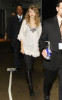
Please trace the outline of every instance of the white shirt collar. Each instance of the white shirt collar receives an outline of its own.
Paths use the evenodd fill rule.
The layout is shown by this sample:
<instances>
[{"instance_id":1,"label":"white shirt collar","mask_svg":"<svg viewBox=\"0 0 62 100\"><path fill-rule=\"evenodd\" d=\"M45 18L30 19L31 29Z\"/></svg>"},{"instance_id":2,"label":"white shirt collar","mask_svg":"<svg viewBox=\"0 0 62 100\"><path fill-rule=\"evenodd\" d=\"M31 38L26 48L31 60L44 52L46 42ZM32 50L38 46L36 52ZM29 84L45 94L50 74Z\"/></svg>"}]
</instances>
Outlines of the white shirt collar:
<instances>
[{"instance_id":1,"label":"white shirt collar","mask_svg":"<svg viewBox=\"0 0 62 100\"><path fill-rule=\"evenodd\" d=\"M61 17L57 15L58 22L59 26L59 28L62 20L62 18Z\"/></svg>"},{"instance_id":2,"label":"white shirt collar","mask_svg":"<svg viewBox=\"0 0 62 100\"><path fill-rule=\"evenodd\" d=\"M23 15L19 16L17 13L18 18L21 18L22 20Z\"/></svg>"}]
</instances>

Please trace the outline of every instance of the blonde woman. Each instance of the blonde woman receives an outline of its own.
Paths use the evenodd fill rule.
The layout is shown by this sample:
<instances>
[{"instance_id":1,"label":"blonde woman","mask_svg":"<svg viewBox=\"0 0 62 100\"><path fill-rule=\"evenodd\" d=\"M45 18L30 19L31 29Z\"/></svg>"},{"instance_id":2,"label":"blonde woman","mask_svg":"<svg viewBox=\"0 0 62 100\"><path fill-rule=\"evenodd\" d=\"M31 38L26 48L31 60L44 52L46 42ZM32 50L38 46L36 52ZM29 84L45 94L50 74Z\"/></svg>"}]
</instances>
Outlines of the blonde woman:
<instances>
[{"instance_id":1,"label":"blonde woman","mask_svg":"<svg viewBox=\"0 0 62 100\"><path fill-rule=\"evenodd\" d=\"M29 86L30 96L33 96L34 94L34 92L32 82L32 70L34 59L35 58L40 56L39 47L38 43L41 33L42 29L39 15L39 11L38 11L37 7L36 7L33 5L29 7L26 13L25 18L20 29L19 35L18 36L18 40L22 41L21 42L21 51L24 55L24 58L26 66L26 75L28 86Z\"/></svg>"}]
</instances>

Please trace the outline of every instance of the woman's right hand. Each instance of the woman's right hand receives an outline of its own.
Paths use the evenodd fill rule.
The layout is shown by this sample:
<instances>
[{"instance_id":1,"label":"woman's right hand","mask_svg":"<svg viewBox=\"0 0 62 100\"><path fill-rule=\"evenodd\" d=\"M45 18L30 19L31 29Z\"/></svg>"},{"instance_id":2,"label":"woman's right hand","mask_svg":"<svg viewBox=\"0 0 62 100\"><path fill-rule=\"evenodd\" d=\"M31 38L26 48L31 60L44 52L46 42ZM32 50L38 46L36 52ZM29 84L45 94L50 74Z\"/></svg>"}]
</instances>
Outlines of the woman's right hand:
<instances>
[{"instance_id":1,"label":"woman's right hand","mask_svg":"<svg viewBox=\"0 0 62 100\"><path fill-rule=\"evenodd\" d=\"M22 47L21 49L21 53L24 54L24 51Z\"/></svg>"},{"instance_id":2,"label":"woman's right hand","mask_svg":"<svg viewBox=\"0 0 62 100\"><path fill-rule=\"evenodd\" d=\"M21 42L21 53L24 54L23 43L22 39Z\"/></svg>"}]
</instances>

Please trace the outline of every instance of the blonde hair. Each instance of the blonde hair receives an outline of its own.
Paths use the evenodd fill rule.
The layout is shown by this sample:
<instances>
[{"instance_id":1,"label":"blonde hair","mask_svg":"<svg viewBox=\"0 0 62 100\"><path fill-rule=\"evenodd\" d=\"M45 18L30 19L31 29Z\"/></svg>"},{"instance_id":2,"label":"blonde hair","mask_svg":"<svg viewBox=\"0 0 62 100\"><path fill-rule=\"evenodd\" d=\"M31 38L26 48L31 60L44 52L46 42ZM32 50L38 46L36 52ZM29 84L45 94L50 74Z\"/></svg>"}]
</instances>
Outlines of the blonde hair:
<instances>
[{"instance_id":1,"label":"blonde hair","mask_svg":"<svg viewBox=\"0 0 62 100\"><path fill-rule=\"evenodd\" d=\"M33 5L31 5L28 9L25 16L25 21L26 19L27 24L30 24L30 18L29 13L29 9L33 10L35 13L35 21L36 27L38 27L40 22L39 12L37 7Z\"/></svg>"}]
</instances>

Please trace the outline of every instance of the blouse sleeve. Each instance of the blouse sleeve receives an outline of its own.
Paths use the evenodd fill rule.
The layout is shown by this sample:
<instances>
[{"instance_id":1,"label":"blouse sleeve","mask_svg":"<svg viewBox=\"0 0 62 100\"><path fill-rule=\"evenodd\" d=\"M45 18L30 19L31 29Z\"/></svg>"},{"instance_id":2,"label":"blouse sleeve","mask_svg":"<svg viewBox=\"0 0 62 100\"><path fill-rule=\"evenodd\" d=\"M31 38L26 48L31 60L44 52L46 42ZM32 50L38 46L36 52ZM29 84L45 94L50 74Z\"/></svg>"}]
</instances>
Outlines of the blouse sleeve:
<instances>
[{"instance_id":1,"label":"blouse sleeve","mask_svg":"<svg viewBox=\"0 0 62 100\"><path fill-rule=\"evenodd\" d=\"M23 20L19 33L17 39L20 41L24 39L24 31L26 26L26 22L27 21Z\"/></svg>"}]
</instances>

